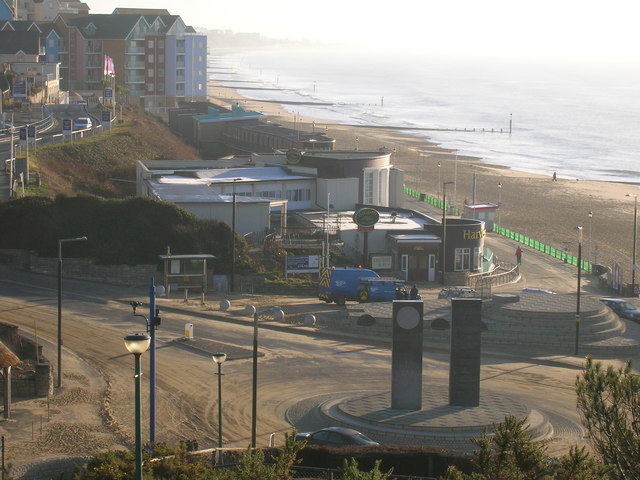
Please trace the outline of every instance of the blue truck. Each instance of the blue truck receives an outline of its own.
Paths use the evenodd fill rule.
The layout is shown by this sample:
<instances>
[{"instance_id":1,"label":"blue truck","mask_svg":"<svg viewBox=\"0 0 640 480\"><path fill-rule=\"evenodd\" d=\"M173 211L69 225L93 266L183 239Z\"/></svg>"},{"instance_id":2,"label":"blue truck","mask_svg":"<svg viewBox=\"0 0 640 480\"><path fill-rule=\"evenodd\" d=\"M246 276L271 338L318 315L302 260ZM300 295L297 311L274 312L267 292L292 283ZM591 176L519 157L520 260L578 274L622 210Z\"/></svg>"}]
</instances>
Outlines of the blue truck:
<instances>
[{"instance_id":1,"label":"blue truck","mask_svg":"<svg viewBox=\"0 0 640 480\"><path fill-rule=\"evenodd\" d=\"M318 298L328 303L334 302L339 305L344 305L346 301L370 302L389 301L397 298L397 288L404 288L404 282L397 279L380 277L374 270L352 267L333 267L322 269L318 289Z\"/></svg>"}]
</instances>

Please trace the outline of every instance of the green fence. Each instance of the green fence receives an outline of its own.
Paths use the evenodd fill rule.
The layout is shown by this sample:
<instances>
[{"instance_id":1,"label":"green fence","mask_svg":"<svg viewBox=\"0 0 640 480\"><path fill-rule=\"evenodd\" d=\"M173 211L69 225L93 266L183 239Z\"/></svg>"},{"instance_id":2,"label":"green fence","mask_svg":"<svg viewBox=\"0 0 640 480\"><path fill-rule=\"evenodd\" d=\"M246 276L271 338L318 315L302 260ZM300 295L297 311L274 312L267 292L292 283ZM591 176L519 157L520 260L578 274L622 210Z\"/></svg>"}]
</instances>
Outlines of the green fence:
<instances>
[{"instance_id":1,"label":"green fence","mask_svg":"<svg viewBox=\"0 0 640 480\"><path fill-rule=\"evenodd\" d=\"M495 224L494 223L493 228L494 233L504 236L517 242L574 266L578 267L578 257L568 254L568 252L563 249L558 249L534 239ZM581 262L581 269L588 272L592 271L592 263L583 259Z\"/></svg>"},{"instance_id":2,"label":"green fence","mask_svg":"<svg viewBox=\"0 0 640 480\"><path fill-rule=\"evenodd\" d=\"M404 188L404 193L412 197L429 204L433 205L442 210L444 205L441 199L424 194L405 185ZM452 214L458 216L460 215L459 209L454 207ZM452 206L447 204L447 211L451 213Z\"/></svg>"},{"instance_id":3,"label":"green fence","mask_svg":"<svg viewBox=\"0 0 640 480\"><path fill-rule=\"evenodd\" d=\"M493 232L511 239L517 242L567 263L577 267L578 263L578 257L568 254L564 249L558 249L526 236L497 225L494 223L493 228ZM405 185L404 188L404 193L410 196L435 206L441 209L443 208L443 203L440 199L424 194ZM581 262L581 269L588 272L592 272L592 263L583 259ZM459 209L455 208L454 215L460 215ZM452 208L449 204L448 209Z\"/></svg>"}]
</instances>

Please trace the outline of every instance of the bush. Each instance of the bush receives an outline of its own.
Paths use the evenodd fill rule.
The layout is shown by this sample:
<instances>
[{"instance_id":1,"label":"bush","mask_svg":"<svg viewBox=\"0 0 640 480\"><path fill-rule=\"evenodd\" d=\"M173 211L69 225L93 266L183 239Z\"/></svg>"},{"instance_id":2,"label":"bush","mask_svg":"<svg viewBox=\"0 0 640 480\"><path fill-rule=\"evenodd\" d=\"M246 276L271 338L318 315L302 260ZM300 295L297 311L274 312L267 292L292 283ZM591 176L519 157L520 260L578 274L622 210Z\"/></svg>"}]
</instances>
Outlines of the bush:
<instances>
[{"instance_id":1,"label":"bush","mask_svg":"<svg viewBox=\"0 0 640 480\"><path fill-rule=\"evenodd\" d=\"M165 254L169 246L173 254L192 254L207 253L217 256L216 268L221 274L230 271L231 228L225 223L214 220L201 221L186 211L171 203L141 197L122 200L108 199L85 195L75 196L58 195L54 200L44 197L26 197L0 203L0 225L10 225L12 228L4 228L0 237L0 248L31 250L42 256L57 257L58 239L87 236L88 241L65 250L65 257L92 257L100 264L153 264L158 262L158 255ZM252 270L247 254L247 245L242 237L236 236L237 271Z\"/></svg>"}]
</instances>

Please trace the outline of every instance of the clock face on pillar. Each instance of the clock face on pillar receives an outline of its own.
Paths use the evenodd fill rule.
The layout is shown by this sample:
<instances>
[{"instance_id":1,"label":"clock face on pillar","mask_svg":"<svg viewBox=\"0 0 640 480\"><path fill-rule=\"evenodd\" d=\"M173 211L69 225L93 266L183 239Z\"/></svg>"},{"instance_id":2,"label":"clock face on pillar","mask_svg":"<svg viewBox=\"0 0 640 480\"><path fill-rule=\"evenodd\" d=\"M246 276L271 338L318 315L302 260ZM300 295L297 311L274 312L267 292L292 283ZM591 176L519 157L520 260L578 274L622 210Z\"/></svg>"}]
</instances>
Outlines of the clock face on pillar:
<instances>
[{"instance_id":1,"label":"clock face on pillar","mask_svg":"<svg viewBox=\"0 0 640 480\"><path fill-rule=\"evenodd\" d=\"M396 319L398 326L406 330L410 330L415 328L419 324L421 317L420 312L413 306L406 306L400 308L397 313Z\"/></svg>"}]
</instances>

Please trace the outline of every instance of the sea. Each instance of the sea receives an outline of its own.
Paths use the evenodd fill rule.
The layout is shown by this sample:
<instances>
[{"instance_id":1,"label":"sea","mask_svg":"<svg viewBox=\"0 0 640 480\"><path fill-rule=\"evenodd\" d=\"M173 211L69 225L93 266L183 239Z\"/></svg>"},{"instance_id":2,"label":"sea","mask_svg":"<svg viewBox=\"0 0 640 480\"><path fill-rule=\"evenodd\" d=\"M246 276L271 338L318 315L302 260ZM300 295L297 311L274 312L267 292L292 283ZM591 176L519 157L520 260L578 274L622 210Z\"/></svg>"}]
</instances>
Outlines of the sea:
<instances>
[{"instance_id":1,"label":"sea","mask_svg":"<svg viewBox=\"0 0 640 480\"><path fill-rule=\"evenodd\" d=\"M311 46L300 48L277 48L209 55L208 77L229 87L242 87L239 94L254 99L286 103L282 106L293 114L334 123L394 127L435 142L462 155L478 157L484 162L527 172L573 179L640 183L640 66L630 63L462 57L447 56L421 51L387 51Z\"/></svg>"}]
</instances>

